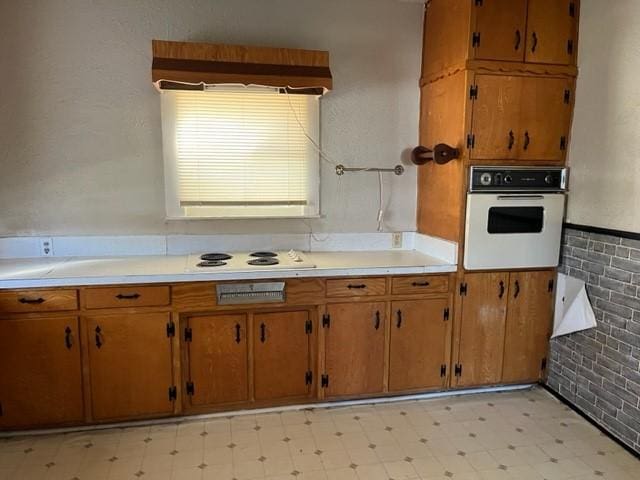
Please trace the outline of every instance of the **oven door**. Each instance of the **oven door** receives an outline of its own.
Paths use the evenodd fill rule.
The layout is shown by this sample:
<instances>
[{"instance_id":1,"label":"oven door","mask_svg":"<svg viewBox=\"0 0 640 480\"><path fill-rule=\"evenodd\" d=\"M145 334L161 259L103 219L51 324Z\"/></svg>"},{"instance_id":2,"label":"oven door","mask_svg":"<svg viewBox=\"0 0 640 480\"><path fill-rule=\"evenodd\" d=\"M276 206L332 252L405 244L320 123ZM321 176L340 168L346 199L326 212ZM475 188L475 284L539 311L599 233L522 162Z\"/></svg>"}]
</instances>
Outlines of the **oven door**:
<instances>
[{"instance_id":1,"label":"oven door","mask_svg":"<svg viewBox=\"0 0 640 480\"><path fill-rule=\"evenodd\" d=\"M502 194L472 193L467 195L464 258L464 268L470 270L554 267L558 265L565 200L565 194Z\"/></svg>"}]
</instances>

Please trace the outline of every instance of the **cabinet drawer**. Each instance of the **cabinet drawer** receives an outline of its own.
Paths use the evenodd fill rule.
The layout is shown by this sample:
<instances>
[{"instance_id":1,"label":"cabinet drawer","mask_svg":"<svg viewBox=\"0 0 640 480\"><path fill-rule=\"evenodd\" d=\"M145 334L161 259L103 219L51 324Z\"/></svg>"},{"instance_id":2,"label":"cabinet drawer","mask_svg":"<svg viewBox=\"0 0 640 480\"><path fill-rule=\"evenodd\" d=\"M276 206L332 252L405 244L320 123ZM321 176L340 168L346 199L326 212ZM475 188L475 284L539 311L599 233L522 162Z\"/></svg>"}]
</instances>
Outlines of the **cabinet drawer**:
<instances>
[{"instance_id":1,"label":"cabinet drawer","mask_svg":"<svg viewBox=\"0 0 640 480\"><path fill-rule=\"evenodd\" d=\"M445 275L437 276L424 275L420 276L411 276L393 277L392 282L392 294L410 294L433 293L446 293L449 289L449 277Z\"/></svg>"},{"instance_id":2,"label":"cabinet drawer","mask_svg":"<svg viewBox=\"0 0 640 480\"><path fill-rule=\"evenodd\" d=\"M0 292L0 313L18 313L41 312L75 310L78 308L77 295L77 290L73 289L60 289L58 290L31 290Z\"/></svg>"},{"instance_id":3,"label":"cabinet drawer","mask_svg":"<svg viewBox=\"0 0 640 480\"><path fill-rule=\"evenodd\" d=\"M350 297L363 296L384 295L386 292L386 279L382 277L370 278L363 278L335 279L327 280L327 297Z\"/></svg>"},{"instance_id":4,"label":"cabinet drawer","mask_svg":"<svg viewBox=\"0 0 640 480\"><path fill-rule=\"evenodd\" d=\"M126 286L124 287L94 288L85 290L85 303L87 309L128 307L163 306L170 304L170 288L167 286Z\"/></svg>"}]
</instances>

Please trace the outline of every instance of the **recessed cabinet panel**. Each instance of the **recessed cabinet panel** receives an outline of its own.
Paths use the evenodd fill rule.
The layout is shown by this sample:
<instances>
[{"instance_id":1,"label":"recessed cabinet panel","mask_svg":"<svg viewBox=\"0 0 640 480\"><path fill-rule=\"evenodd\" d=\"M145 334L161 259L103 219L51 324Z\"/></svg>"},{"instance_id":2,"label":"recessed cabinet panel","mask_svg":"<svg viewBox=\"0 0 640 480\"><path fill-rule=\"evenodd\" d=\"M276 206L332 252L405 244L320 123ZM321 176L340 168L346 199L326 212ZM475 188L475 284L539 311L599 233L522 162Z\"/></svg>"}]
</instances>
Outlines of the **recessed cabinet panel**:
<instances>
[{"instance_id":1,"label":"recessed cabinet panel","mask_svg":"<svg viewBox=\"0 0 640 480\"><path fill-rule=\"evenodd\" d=\"M86 327L89 352L89 363L93 418L97 420L119 419L140 416L155 416L173 413L174 401L170 398L169 389L173 386L171 338L167 336L167 326L171 316L167 313L140 313L131 314L91 316L84 319Z\"/></svg>"},{"instance_id":2,"label":"recessed cabinet panel","mask_svg":"<svg viewBox=\"0 0 640 480\"><path fill-rule=\"evenodd\" d=\"M506 327L504 362L503 375L503 382L520 382L537 381L542 373L543 359L547 356L547 352L552 320L555 271L532 271L530 272L511 272L510 277L510 283Z\"/></svg>"},{"instance_id":3,"label":"recessed cabinet panel","mask_svg":"<svg viewBox=\"0 0 640 480\"><path fill-rule=\"evenodd\" d=\"M485 0L475 4L475 13L476 23L475 30L476 40L472 39L476 59L510 61L523 61L525 48L527 0Z\"/></svg>"},{"instance_id":4,"label":"recessed cabinet panel","mask_svg":"<svg viewBox=\"0 0 640 480\"><path fill-rule=\"evenodd\" d=\"M311 349L315 328L309 311L301 311L279 312L255 314L253 318L254 370L254 392L256 400L284 399L288 398L307 397L312 394L313 376ZM311 372L312 378L307 377Z\"/></svg>"},{"instance_id":5,"label":"recessed cabinet panel","mask_svg":"<svg viewBox=\"0 0 640 480\"><path fill-rule=\"evenodd\" d=\"M575 65L577 46L576 30L578 11L578 0L528 0L527 37L525 62L565 65Z\"/></svg>"},{"instance_id":6,"label":"recessed cabinet panel","mask_svg":"<svg viewBox=\"0 0 640 480\"><path fill-rule=\"evenodd\" d=\"M461 386L482 385L499 383L502 378L505 330L509 282L509 272L496 272L494 273L481 273L465 274L463 282L466 286L466 292L463 297L461 326L458 365L459 372L455 372L456 385Z\"/></svg>"},{"instance_id":7,"label":"recessed cabinet panel","mask_svg":"<svg viewBox=\"0 0 640 480\"><path fill-rule=\"evenodd\" d=\"M245 314L231 314L227 315L198 316L189 318L187 324L189 341L183 342L186 349L188 366L188 379L193 385L193 392L188 396L191 406L199 406L241 402L249 400L248 369L248 354L247 319Z\"/></svg>"},{"instance_id":8,"label":"recessed cabinet panel","mask_svg":"<svg viewBox=\"0 0 640 480\"><path fill-rule=\"evenodd\" d=\"M371 302L369 303L355 303L333 304L326 307L331 322L325 329L325 353L326 373L328 377L327 396L350 396L383 392L384 382L384 361L386 317L386 302Z\"/></svg>"},{"instance_id":9,"label":"recessed cabinet panel","mask_svg":"<svg viewBox=\"0 0 640 480\"><path fill-rule=\"evenodd\" d=\"M392 302L392 312L390 328L390 342L389 391L396 391L426 389L445 386L448 361L446 357L450 340L448 327L449 323L447 311L448 305L448 299L434 299L430 300L416 300Z\"/></svg>"},{"instance_id":10,"label":"recessed cabinet panel","mask_svg":"<svg viewBox=\"0 0 640 480\"><path fill-rule=\"evenodd\" d=\"M81 422L84 417L82 390L80 343L78 332L78 319L74 317L27 319L0 319L0 403L3 409L0 418L0 429L22 428L32 426L50 426Z\"/></svg>"}]
</instances>

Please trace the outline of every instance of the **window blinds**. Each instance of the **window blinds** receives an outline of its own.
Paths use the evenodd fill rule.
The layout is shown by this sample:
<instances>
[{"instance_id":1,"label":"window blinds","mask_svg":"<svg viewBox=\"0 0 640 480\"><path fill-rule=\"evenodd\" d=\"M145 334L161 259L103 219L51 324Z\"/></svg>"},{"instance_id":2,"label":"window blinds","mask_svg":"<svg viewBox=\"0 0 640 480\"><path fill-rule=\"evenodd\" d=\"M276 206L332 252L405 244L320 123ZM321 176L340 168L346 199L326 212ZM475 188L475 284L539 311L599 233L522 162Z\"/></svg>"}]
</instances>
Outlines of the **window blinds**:
<instances>
[{"instance_id":1,"label":"window blinds","mask_svg":"<svg viewBox=\"0 0 640 480\"><path fill-rule=\"evenodd\" d=\"M216 86L202 91L163 91L163 134L165 142L165 160L171 172L174 211L170 216L214 217L237 216L301 216L317 214L318 154L305 134L318 141L318 97L310 95L287 94L273 88Z\"/></svg>"}]
</instances>

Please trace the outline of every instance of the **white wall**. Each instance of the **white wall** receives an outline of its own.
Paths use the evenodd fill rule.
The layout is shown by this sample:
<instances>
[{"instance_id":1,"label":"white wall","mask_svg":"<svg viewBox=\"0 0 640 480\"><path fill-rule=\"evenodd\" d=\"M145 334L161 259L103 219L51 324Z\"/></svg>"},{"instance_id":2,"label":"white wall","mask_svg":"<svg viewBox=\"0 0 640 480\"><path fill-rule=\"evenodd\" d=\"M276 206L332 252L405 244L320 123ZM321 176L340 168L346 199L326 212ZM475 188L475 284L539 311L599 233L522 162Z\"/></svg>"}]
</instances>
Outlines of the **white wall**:
<instances>
[{"instance_id":1,"label":"white wall","mask_svg":"<svg viewBox=\"0 0 640 480\"><path fill-rule=\"evenodd\" d=\"M636 232L640 232L640 30L638 22L640 15L640 0L581 0L579 54L579 75L577 84L576 101L569 156L571 172L567 222Z\"/></svg>"},{"instance_id":2,"label":"white wall","mask_svg":"<svg viewBox=\"0 0 640 480\"><path fill-rule=\"evenodd\" d=\"M18 2L0 1L0 216L0 235L63 234L97 234L307 232L310 226L299 220L165 222L159 99L150 81L151 45L152 38L330 50L335 89L323 100L322 133L324 147L335 158L349 165L393 166L401 161L402 152L417 145L422 5L391 0L264 0L42 0ZM352 232L375 231L377 209L377 176L373 174L347 174L339 181L328 165L322 171L322 210L326 218L308 223L317 231ZM415 230L416 170L409 166L403 177L386 176L387 230Z\"/></svg>"}]
</instances>

